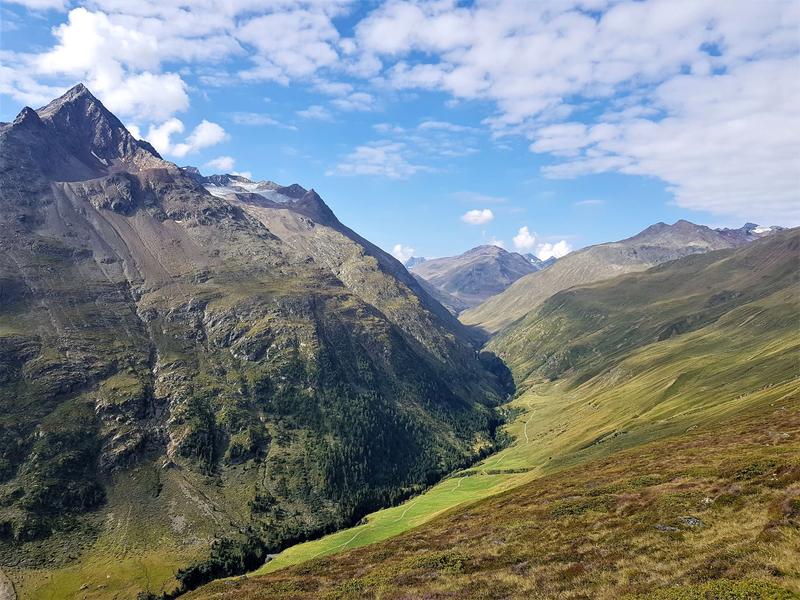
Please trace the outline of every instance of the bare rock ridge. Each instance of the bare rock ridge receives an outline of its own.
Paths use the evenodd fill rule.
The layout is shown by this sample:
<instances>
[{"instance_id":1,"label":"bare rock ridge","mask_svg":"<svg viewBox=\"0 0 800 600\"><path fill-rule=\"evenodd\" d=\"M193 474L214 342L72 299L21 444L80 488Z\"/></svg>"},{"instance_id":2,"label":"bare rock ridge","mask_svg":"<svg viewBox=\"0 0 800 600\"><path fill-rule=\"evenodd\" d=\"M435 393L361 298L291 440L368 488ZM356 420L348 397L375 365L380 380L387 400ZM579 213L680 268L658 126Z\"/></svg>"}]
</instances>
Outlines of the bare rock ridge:
<instances>
[{"instance_id":1,"label":"bare rock ridge","mask_svg":"<svg viewBox=\"0 0 800 600\"><path fill-rule=\"evenodd\" d=\"M411 266L412 272L425 280L443 293L452 296L467 307L474 306L501 292L522 276L538 271L542 267L523 256L492 245L487 245L474 248L458 256L426 260Z\"/></svg>"},{"instance_id":2,"label":"bare rock ridge","mask_svg":"<svg viewBox=\"0 0 800 600\"><path fill-rule=\"evenodd\" d=\"M0 569L88 565L93 542L102 545L122 527L140 532L130 538L124 560L159 560L182 570L181 585L194 586L209 574L240 570L289 543L349 523L371 509L396 501L491 449L497 420L493 407L510 393L510 379L501 362L478 351L472 335L393 258L342 225L314 190L225 176L209 179L164 160L145 142L138 140L81 84L36 112L26 107L14 122L0 125L0 431ZM237 550L235 561L208 551L214 538Z\"/></svg>"}]
</instances>

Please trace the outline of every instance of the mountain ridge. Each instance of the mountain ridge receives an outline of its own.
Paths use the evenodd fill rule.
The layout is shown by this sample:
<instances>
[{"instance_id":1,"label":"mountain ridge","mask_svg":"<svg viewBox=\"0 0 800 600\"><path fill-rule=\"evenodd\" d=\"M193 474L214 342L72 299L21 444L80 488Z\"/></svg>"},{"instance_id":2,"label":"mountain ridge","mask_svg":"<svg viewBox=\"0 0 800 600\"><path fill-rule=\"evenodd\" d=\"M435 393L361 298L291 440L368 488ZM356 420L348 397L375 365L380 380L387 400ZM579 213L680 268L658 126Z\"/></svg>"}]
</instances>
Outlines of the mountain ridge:
<instances>
[{"instance_id":1,"label":"mountain ridge","mask_svg":"<svg viewBox=\"0 0 800 600\"><path fill-rule=\"evenodd\" d=\"M740 246L758 238L749 235L746 227L739 230L717 230L681 219L672 224L657 223L630 237L616 242L609 242L588 247L575 251L560 259L548 269L521 277L501 293L478 306L463 312L459 317L465 324L481 328L493 334L526 315L555 293L573 286L611 278L628 272L641 271L653 266L692 254Z\"/></svg>"}]
</instances>

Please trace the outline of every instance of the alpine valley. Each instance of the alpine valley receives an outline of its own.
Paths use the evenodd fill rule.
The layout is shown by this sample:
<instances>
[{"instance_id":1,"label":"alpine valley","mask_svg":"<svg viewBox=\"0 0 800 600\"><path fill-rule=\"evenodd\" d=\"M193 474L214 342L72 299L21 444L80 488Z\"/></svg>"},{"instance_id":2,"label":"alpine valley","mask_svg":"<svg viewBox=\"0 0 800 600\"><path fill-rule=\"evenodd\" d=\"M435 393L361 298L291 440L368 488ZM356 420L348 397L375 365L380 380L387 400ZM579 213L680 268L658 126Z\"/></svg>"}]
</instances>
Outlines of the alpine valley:
<instances>
[{"instance_id":1,"label":"alpine valley","mask_svg":"<svg viewBox=\"0 0 800 600\"><path fill-rule=\"evenodd\" d=\"M211 598L263 599L542 598L784 599L800 592L800 230L746 225L740 229L716 229L683 221L656 224L628 239L587 247L553 261L482 245L456 257L398 260L344 225L314 190L231 174L209 175L165 161L147 141L137 139L81 84L41 109L24 108L13 122L0 124L0 599Z\"/></svg>"}]
</instances>

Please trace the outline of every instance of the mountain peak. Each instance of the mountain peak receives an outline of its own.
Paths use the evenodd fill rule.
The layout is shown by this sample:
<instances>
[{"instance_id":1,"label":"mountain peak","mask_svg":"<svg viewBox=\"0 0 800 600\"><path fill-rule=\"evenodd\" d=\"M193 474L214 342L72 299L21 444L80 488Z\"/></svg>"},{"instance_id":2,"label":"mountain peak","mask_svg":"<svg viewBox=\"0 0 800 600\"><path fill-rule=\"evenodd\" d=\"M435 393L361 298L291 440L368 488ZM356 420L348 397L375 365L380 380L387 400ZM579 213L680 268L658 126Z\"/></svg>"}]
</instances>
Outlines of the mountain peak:
<instances>
[{"instance_id":1,"label":"mountain peak","mask_svg":"<svg viewBox=\"0 0 800 600\"><path fill-rule=\"evenodd\" d=\"M41 120L35 110L29 107L24 107L17 116L13 122L13 124L18 126L20 125L33 124L31 123L41 124Z\"/></svg>"},{"instance_id":2,"label":"mountain peak","mask_svg":"<svg viewBox=\"0 0 800 600\"><path fill-rule=\"evenodd\" d=\"M85 111L90 107L95 107L99 110L105 113L105 116L116 121L121 127L122 125L114 115L104 107L102 103L94 96L84 84L80 83L71 88L61 96L53 100L45 106L36 111L42 119L52 118L61 111L72 106L78 106Z\"/></svg>"},{"instance_id":3,"label":"mountain peak","mask_svg":"<svg viewBox=\"0 0 800 600\"><path fill-rule=\"evenodd\" d=\"M539 269L527 259L516 252L509 252L495 245L486 244L471 249L457 256L426 260L414 266L414 273L425 280L440 291L455 297L466 306L474 306L501 292L521 277Z\"/></svg>"},{"instance_id":4,"label":"mountain peak","mask_svg":"<svg viewBox=\"0 0 800 600\"><path fill-rule=\"evenodd\" d=\"M296 183L294 183L288 186L280 188L277 191L281 194L289 197L295 199L300 199L304 197L309 191L304 188Z\"/></svg>"},{"instance_id":5,"label":"mountain peak","mask_svg":"<svg viewBox=\"0 0 800 600\"><path fill-rule=\"evenodd\" d=\"M499 246L492 244L485 244L473 248L463 253L462 256L477 255L501 255L508 252Z\"/></svg>"},{"instance_id":6,"label":"mountain peak","mask_svg":"<svg viewBox=\"0 0 800 600\"><path fill-rule=\"evenodd\" d=\"M140 163L160 157L149 144L139 144L116 116L104 106L102 102L94 96L84 84L79 83L62 95L35 112L57 140L86 163L94 166L98 161L106 168L114 161L123 160Z\"/></svg>"}]
</instances>

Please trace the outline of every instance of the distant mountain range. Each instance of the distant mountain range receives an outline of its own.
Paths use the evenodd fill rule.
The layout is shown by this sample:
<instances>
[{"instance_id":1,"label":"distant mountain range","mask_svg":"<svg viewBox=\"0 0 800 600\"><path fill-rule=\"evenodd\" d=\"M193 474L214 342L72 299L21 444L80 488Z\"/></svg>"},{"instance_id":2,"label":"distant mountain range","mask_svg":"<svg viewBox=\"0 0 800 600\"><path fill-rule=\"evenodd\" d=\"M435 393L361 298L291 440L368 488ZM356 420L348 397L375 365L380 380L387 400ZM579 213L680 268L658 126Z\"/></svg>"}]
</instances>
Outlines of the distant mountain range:
<instances>
[{"instance_id":1,"label":"distant mountain range","mask_svg":"<svg viewBox=\"0 0 800 600\"><path fill-rule=\"evenodd\" d=\"M501 292L518 279L523 276L540 270L548 265L534 257L527 257L515 252L509 252L497 246L491 245L478 246L458 256L433 259L418 259L410 265L410 269L414 275L422 278L441 292L456 299L462 306L469 307L474 306Z\"/></svg>"},{"instance_id":2,"label":"distant mountain range","mask_svg":"<svg viewBox=\"0 0 800 600\"><path fill-rule=\"evenodd\" d=\"M739 229L714 229L682 220L673 224L657 223L628 239L588 247L571 253L560 259L550 268L521 277L504 291L480 305L462 312L460 318L465 324L477 326L490 333L494 333L532 311L553 294L573 286L602 280L633 271L641 271L659 264L693 254L740 246L780 230L780 227L761 227L750 223Z\"/></svg>"},{"instance_id":3,"label":"distant mountain range","mask_svg":"<svg viewBox=\"0 0 800 600\"><path fill-rule=\"evenodd\" d=\"M413 256L407 260L403 263L406 268L410 270L417 265L422 263L428 260L424 257L415 257Z\"/></svg>"}]
</instances>

